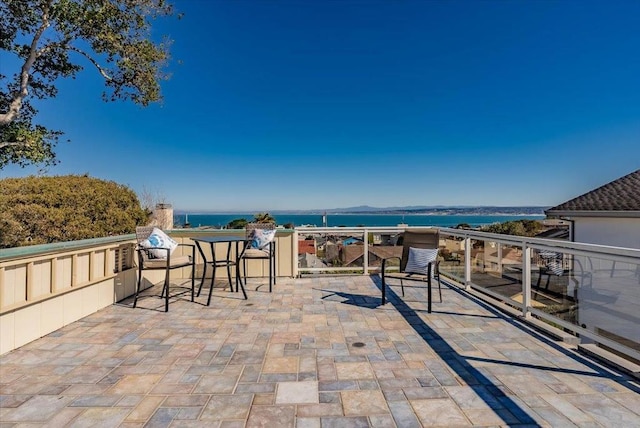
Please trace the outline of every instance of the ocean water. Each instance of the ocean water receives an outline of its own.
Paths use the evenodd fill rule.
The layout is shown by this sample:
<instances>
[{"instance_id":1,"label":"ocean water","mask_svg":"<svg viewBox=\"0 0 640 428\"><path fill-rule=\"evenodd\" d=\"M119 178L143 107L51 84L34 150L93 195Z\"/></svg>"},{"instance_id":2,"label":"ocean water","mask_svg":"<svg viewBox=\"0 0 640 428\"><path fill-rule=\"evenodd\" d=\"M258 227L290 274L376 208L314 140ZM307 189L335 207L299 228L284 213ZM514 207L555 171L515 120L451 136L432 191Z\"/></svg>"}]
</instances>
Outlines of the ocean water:
<instances>
[{"instance_id":1,"label":"ocean water","mask_svg":"<svg viewBox=\"0 0 640 428\"><path fill-rule=\"evenodd\" d=\"M402 215L380 214L327 214L327 227L339 226L352 227L364 226L371 227L382 226L380 227L396 226L402 223L412 226L427 226L454 227L459 224L466 223L473 227L477 227L494 223L525 219L539 220L543 219L545 215L513 215L509 216L501 215ZM244 218L250 221L254 216L250 214L187 214L191 227L199 227L203 226L222 227L235 219ZM291 223L295 226L313 225L323 227L322 215L278 214L274 216L278 225ZM174 227L181 227L185 222L185 215L174 215Z\"/></svg>"}]
</instances>

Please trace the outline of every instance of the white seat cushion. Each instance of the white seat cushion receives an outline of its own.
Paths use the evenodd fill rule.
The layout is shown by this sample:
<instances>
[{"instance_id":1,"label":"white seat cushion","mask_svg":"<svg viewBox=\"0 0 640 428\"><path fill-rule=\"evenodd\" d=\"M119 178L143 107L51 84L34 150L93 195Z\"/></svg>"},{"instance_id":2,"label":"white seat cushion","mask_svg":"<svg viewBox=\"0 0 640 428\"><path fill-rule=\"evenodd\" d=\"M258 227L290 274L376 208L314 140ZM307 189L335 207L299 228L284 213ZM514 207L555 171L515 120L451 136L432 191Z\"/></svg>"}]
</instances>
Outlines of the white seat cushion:
<instances>
[{"instance_id":1,"label":"white seat cushion","mask_svg":"<svg viewBox=\"0 0 640 428\"><path fill-rule=\"evenodd\" d=\"M249 248L245 250L243 257L246 258L267 258L271 255L270 254L269 252L264 250L253 248Z\"/></svg>"},{"instance_id":2,"label":"white seat cushion","mask_svg":"<svg viewBox=\"0 0 640 428\"><path fill-rule=\"evenodd\" d=\"M149 259L144 262L144 268L163 268L167 266L167 258L161 259ZM191 264L190 256L186 255L180 256L172 256L170 259L171 263L171 267Z\"/></svg>"}]
</instances>

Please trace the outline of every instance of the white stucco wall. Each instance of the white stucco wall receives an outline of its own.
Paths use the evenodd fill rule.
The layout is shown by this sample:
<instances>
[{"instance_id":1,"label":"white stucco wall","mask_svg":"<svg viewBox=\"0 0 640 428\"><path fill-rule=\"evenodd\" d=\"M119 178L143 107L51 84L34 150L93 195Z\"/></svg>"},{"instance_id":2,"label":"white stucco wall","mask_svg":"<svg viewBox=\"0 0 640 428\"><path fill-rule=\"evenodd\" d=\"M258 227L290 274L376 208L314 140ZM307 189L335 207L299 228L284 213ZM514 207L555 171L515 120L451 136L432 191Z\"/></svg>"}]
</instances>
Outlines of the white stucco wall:
<instances>
[{"instance_id":1,"label":"white stucco wall","mask_svg":"<svg viewBox=\"0 0 640 428\"><path fill-rule=\"evenodd\" d=\"M612 259L604 258L577 256L590 277L582 279L578 289L579 304L578 321L588 329L601 334L612 333L621 338L622 343L637 349L640 347L640 318L637 313L640 302L640 267L636 264L618 261L614 263ZM574 241L604 245L640 249L640 218L574 218Z\"/></svg>"},{"instance_id":2,"label":"white stucco wall","mask_svg":"<svg viewBox=\"0 0 640 428\"><path fill-rule=\"evenodd\" d=\"M640 249L640 218L610 218L584 217L574 217L574 242L581 242L612 246L632 248Z\"/></svg>"}]
</instances>

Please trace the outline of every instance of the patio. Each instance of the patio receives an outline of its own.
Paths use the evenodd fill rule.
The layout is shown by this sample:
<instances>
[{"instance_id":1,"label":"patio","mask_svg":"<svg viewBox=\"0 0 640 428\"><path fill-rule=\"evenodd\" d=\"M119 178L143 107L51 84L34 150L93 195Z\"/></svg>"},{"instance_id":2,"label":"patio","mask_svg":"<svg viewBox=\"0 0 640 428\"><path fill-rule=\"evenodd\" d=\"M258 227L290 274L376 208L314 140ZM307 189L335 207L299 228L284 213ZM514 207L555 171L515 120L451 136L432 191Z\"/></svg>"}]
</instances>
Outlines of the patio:
<instances>
[{"instance_id":1,"label":"patio","mask_svg":"<svg viewBox=\"0 0 640 428\"><path fill-rule=\"evenodd\" d=\"M172 300L169 313L164 313L162 299L150 297L139 300L137 309L130 308L132 299L113 305L0 357L0 420L2 427L43 425L82 427L86 426L333 427L504 426L640 426L640 387L638 383L536 332L456 288L443 287L444 303L434 302L434 313L426 314L426 294L423 288L408 287L406 298L398 298L399 288L393 287L388 305L380 307L380 281L377 276L325 276L295 279L279 278L273 293L250 279L247 301L241 295L217 288L210 307L205 306L206 292L192 304L186 296Z\"/></svg>"}]
</instances>

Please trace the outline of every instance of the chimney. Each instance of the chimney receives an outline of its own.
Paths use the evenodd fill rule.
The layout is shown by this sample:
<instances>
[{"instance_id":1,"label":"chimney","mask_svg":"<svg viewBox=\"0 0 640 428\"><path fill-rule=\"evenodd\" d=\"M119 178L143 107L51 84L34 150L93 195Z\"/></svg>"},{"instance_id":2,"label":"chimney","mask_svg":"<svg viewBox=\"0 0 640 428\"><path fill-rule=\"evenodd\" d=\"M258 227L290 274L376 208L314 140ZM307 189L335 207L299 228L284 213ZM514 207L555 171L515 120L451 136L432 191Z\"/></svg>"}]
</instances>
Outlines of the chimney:
<instances>
[{"instance_id":1,"label":"chimney","mask_svg":"<svg viewBox=\"0 0 640 428\"><path fill-rule=\"evenodd\" d=\"M158 203L156 205L153 217L153 225L158 227L164 230L169 230L173 229L173 209L171 204L163 203Z\"/></svg>"}]
</instances>

